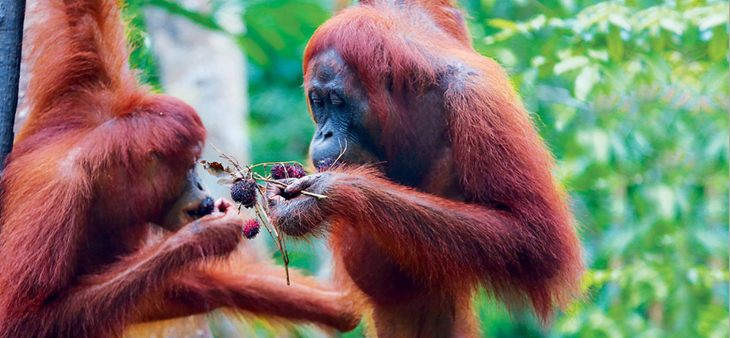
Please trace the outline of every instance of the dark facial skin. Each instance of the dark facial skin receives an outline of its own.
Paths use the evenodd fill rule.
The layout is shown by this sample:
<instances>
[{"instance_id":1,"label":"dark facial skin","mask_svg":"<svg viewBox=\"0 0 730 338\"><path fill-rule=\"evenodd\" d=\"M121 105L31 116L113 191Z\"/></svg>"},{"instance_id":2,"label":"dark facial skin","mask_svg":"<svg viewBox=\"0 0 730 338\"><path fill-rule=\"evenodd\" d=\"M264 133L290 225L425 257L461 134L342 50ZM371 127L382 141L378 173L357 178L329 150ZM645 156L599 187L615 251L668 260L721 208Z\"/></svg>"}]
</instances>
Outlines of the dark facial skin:
<instances>
[{"instance_id":1,"label":"dark facial skin","mask_svg":"<svg viewBox=\"0 0 730 338\"><path fill-rule=\"evenodd\" d=\"M213 210L214 202L207 188L202 182L195 169L193 167L187 174L183 180L181 192L178 198L168 211L162 226L169 230L175 231L192 220L210 214Z\"/></svg>"},{"instance_id":2,"label":"dark facial skin","mask_svg":"<svg viewBox=\"0 0 730 338\"><path fill-rule=\"evenodd\" d=\"M303 236L317 230L319 224L326 218L319 214L316 218L304 219L301 210L309 210L329 200L320 200L299 194L304 190L325 195L333 182L347 180L346 174L330 171L320 165L336 161L336 166L356 166L366 164L371 166L393 182L452 200L459 200L458 182L445 126L442 101L444 89L438 83L424 88L416 95L402 95L408 91L397 93L390 91L393 109L403 109L400 120L392 124L389 134L384 130L378 115L369 105L368 94L359 80L359 76L333 48L319 54L311 60L305 87L312 116L317 128L310 146L310 157L320 173L285 182L289 187L285 189L278 186L268 185L269 200L277 215L276 222L285 233L294 236Z\"/></svg>"},{"instance_id":3,"label":"dark facial skin","mask_svg":"<svg viewBox=\"0 0 730 338\"><path fill-rule=\"evenodd\" d=\"M305 84L305 88L313 120L318 125L310 146L310 155L315 166L328 161L331 162L339 158L338 163L362 164L367 163L378 163L380 151L376 147L381 129L378 121L372 114L368 114L368 108L366 92L356 77L336 52L331 51L319 55L313 63L311 81Z\"/></svg>"},{"instance_id":4,"label":"dark facial skin","mask_svg":"<svg viewBox=\"0 0 730 338\"><path fill-rule=\"evenodd\" d=\"M315 166L322 172L321 164L336 161L338 165L372 165L395 182L446 197L454 197L447 184L434 185L434 181L451 183L451 179L445 180L443 174L452 172L451 144L448 140L443 119L443 87L438 83L422 90L418 95L392 95L393 109L403 109L402 120L393 124L390 132L385 131L379 116L369 105L368 95L354 69L346 64L337 52L333 49L319 54L310 61L309 80L304 83L312 116L317 128L310 146L310 155ZM441 174L439 178L428 175L436 172ZM432 170L435 165L439 171Z\"/></svg>"}]
</instances>

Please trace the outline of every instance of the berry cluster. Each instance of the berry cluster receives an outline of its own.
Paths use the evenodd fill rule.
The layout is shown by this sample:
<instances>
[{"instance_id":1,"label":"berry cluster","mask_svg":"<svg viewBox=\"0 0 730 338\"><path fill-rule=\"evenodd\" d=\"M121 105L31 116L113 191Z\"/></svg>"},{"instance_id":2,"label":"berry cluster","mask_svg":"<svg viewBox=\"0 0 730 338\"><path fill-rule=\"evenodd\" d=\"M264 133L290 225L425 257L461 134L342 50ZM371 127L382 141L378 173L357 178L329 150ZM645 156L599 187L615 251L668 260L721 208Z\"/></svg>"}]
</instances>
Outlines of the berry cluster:
<instances>
[{"instance_id":1,"label":"berry cluster","mask_svg":"<svg viewBox=\"0 0 730 338\"><path fill-rule=\"evenodd\" d=\"M272 179L278 180L288 178L301 178L306 176L306 172L302 166L296 163L287 164L279 163L272 166L270 171Z\"/></svg>"}]
</instances>

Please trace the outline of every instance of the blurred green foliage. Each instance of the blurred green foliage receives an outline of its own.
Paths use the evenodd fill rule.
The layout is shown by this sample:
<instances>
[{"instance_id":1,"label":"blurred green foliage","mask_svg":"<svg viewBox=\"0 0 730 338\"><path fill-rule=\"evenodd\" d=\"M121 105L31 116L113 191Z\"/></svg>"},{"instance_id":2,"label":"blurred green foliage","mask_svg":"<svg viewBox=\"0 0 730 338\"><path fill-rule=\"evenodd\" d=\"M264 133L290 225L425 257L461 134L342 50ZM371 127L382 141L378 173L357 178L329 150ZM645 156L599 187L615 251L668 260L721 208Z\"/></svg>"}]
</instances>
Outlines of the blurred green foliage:
<instances>
[{"instance_id":1,"label":"blurred green foliage","mask_svg":"<svg viewBox=\"0 0 730 338\"><path fill-rule=\"evenodd\" d=\"M582 236L591 269L585 282L589 297L558 320L552 336L603 337L728 337L728 2L675 2L628 1L624 2L550 1L520 5L484 1L467 4L473 17L470 23L477 51L493 56L510 70L514 83L559 161L563 181L572 196L575 213L582 227ZM495 336L509 336L515 333L485 323L484 330Z\"/></svg>"},{"instance_id":2,"label":"blurred green foliage","mask_svg":"<svg viewBox=\"0 0 730 338\"><path fill-rule=\"evenodd\" d=\"M586 299L566 311L548 332L539 328L529 316L509 316L503 308L480 295L477 307L485 337L728 337L728 160L728 106L728 1L669 1L517 0L513 1L465 0L460 2L470 17L468 21L477 51L496 59L507 68L541 132L557 158L562 181L571 194L590 270L585 279ZM133 0L127 9L138 19L143 5L158 6L186 17L206 27L229 34L249 55L252 162L305 159L313 126L307 112L302 89L301 54L314 29L331 15L330 3L303 0L241 1L246 30L239 33L226 32L216 21L215 11L197 14L166 0ZM142 69L144 78L156 85L154 59L142 48L133 52L132 63ZM144 20L131 20L132 42L144 48ZM318 266L312 254L294 257L299 266L313 270ZM360 336L361 329L346 336Z\"/></svg>"}]
</instances>

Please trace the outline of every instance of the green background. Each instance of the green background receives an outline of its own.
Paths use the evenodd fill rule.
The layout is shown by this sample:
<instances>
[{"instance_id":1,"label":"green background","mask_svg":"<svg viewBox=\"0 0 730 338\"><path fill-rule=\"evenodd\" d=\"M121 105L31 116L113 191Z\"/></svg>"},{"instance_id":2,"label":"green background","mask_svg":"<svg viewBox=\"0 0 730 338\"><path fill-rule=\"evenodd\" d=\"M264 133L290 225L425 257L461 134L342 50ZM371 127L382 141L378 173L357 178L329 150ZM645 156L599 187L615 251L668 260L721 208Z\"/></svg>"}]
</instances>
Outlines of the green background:
<instances>
[{"instance_id":1,"label":"green background","mask_svg":"<svg viewBox=\"0 0 730 338\"><path fill-rule=\"evenodd\" d=\"M485 337L728 337L728 1L643 1L519 0L515 1L465 0L459 3L466 11L476 50L499 61L508 71L560 166L559 176L570 193L590 269L584 281L587 298L559 316L551 330L542 330L528 314L510 317L503 308L480 295L476 305ZM134 46L132 64L142 70L143 80L158 86L154 56L144 46L144 7L153 5L183 16L211 30L224 32L237 42L248 56L252 163L306 159L307 148L314 126L307 113L302 88L301 56L306 42L316 27L332 15L332 2L298 0L238 1L244 7L245 34L230 34L215 22L216 1L209 13L190 12L167 0L131 0L125 10ZM293 246L292 264L313 273L320 265L314 250L306 243ZM294 330L294 335L312 335L304 328ZM345 337L362 336L362 326ZM263 337L268 334L264 328L256 328Z\"/></svg>"}]
</instances>

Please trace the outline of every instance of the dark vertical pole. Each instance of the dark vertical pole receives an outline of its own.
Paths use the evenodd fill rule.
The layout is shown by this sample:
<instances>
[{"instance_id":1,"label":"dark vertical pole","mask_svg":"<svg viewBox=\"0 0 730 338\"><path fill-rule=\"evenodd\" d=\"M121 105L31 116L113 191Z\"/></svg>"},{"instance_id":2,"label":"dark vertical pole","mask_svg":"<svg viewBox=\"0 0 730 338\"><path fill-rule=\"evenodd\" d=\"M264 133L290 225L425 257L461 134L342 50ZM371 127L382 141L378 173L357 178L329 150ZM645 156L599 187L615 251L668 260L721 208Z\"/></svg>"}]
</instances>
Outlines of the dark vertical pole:
<instances>
[{"instance_id":1,"label":"dark vertical pole","mask_svg":"<svg viewBox=\"0 0 730 338\"><path fill-rule=\"evenodd\" d=\"M25 10L25 0L0 0L0 173L4 165L5 159L12 149L14 137L13 129L18 99L19 82L22 42L23 26Z\"/></svg>"}]
</instances>

